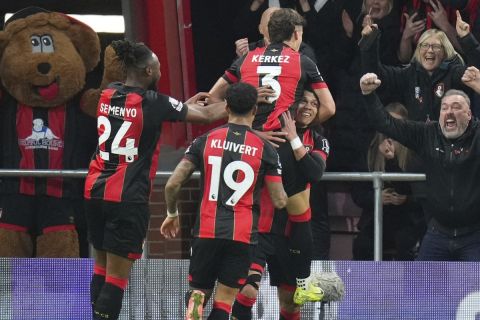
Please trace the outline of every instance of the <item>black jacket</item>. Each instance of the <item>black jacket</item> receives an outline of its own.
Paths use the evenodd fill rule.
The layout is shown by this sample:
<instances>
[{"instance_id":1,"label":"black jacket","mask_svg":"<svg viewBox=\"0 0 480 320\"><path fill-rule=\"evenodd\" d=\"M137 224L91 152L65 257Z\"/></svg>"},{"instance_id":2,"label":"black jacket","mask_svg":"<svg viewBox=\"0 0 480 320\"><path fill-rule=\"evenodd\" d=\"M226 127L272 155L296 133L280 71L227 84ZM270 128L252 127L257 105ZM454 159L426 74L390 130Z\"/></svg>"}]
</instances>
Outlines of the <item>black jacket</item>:
<instances>
[{"instance_id":1,"label":"black jacket","mask_svg":"<svg viewBox=\"0 0 480 320\"><path fill-rule=\"evenodd\" d=\"M480 122L472 120L464 134L456 139L448 139L444 137L438 122L425 123L406 120L399 120L392 117L385 111L377 95L375 93L364 96L362 100L370 118L377 130L396 140L400 143L417 152L425 164L427 189L425 210L427 215L434 218L443 225L450 228L460 228L480 224Z\"/></svg>"},{"instance_id":2,"label":"black jacket","mask_svg":"<svg viewBox=\"0 0 480 320\"><path fill-rule=\"evenodd\" d=\"M391 67L379 63L377 45L373 45L362 52L362 65L363 73L372 72L376 73L382 82L379 94L387 93L391 100L400 102L405 105L408 110L409 115L409 119L417 121L438 120L441 100L445 92L451 89L460 89L470 94L471 90L462 83L461 78L464 73L466 68L457 57L445 61L435 70L431 76L427 72L419 63L413 62L405 67ZM459 39L459 41L465 54L467 65L472 65L480 68L480 45L471 34L463 38Z\"/></svg>"}]
</instances>

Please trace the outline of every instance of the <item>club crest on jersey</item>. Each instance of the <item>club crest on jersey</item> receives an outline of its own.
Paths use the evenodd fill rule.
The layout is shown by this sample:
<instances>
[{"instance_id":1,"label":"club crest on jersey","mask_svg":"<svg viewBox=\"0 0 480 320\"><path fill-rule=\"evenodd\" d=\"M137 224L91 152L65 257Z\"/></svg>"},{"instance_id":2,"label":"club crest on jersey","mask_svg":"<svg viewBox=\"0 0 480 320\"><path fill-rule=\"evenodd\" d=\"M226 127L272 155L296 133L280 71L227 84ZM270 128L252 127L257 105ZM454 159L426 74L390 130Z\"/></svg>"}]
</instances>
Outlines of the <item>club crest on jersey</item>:
<instances>
[{"instance_id":1,"label":"club crest on jersey","mask_svg":"<svg viewBox=\"0 0 480 320\"><path fill-rule=\"evenodd\" d=\"M435 95L439 98L443 97L444 93L444 83L438 83L435 87Z\"/></svg>"},{"instance_id":2,"label":"club crest on jersey","mask_svg":"<svg viewBox=\"0 0 480 320\"><path fill-rule=\"evenodd\" d=\"M179 112L183 109L183 103L171 97L169 97L169 101L173 108Z\"/></svg>"},{"instance_id":3,"label":"club crest on jersey","mask_svg":"<svg viewBox=\"0 0 480 320\"><path fill-rule=\"evenodd\" d=\"M58 150L59 148L63 148L64 142L57 136L56 136L50 128L44 125L44 121L40 118L33 119L32 132L27 138L19 139L19 146L23 147L26 149L43 149Z\"/></svg>"},{"instance_id":4,"label":"club crest on jersey","mask_svg":"<svg viewBox=\"0 0 480 320\"><path fill-rule=\"evenodd\" d=\"M242 134L239 132L234 131L233 134L237 136L240 136Z\"/></svg>"}]
</instances>

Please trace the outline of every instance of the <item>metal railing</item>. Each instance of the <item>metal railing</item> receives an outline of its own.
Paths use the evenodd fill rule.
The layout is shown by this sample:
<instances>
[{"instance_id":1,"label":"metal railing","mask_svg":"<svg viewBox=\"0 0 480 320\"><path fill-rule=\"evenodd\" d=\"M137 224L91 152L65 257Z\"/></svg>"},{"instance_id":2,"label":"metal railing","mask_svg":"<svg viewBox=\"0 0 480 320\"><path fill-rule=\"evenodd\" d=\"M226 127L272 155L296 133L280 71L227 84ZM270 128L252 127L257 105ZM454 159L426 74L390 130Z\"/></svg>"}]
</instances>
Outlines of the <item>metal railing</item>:
<instances>
[{"instance_id":1,"label":"metal railing","mask_svg":"<svg viewBox=\"0 0 480 320\"><path fill-rule=\"evenodd\" d=\"M374 190L374 261L382 261L383 227L383 210L382 197L383 181L406 181L410 182L417 181L425 181L425 174L397 173L372 172L370 173L346 173L328 172L323 175L322 180L325 181L372 181ZM54 177L77 178L83 178L87 175L87 170L29 170L7 169L0 169L0 177ZM156 171L156 178L166 179L173 173L170 171ZM198 179L200 176L200 172L194 172L192 178Z\"/></svg>"}]
</instances>

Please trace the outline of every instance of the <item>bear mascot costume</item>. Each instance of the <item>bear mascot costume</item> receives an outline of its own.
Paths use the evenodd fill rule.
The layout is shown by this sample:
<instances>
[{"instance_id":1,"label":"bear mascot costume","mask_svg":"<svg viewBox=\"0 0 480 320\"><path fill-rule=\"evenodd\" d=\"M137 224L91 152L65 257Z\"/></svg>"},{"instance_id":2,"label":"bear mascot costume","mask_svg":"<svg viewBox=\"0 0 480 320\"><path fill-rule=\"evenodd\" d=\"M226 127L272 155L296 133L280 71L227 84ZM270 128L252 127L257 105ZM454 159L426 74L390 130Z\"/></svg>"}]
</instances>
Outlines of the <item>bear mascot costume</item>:
<instances>
[{"instance_id":1,"label":"bear mascot costume","mask_svg":"<svg viewBox=\"0 0 480 320\"><path fill-rule=\"evenodd\" d=\"M104 73L100 88L85 90L85 77L99 62L101 49L98 35L88 26L64 14L35 7L28 7L17 12L5 22L4 29L0 33L0 79L2 86L0 90L0 154L1 168L26 170L43 169L86 169L97 142L96 126L94 117L101 89L114 80L122 79L123 71L117 68L114 51L109 46L105 51L104 65L109 67L111 74ZM0 257L79 257L78 235L75 226L75 217L83 212L83 179L55 177L0 177L1 198L0 207Z\"/></svg>"}]
</instances>

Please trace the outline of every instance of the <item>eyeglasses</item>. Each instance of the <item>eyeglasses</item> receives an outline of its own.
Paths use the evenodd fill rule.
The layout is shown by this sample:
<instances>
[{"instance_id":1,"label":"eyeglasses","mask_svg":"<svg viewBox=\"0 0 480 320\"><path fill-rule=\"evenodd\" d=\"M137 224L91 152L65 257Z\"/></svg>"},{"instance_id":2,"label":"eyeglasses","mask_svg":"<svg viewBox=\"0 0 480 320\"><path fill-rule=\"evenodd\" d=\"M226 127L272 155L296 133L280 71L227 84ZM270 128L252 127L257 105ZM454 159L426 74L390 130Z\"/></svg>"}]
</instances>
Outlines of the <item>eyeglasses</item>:
<instances>
[{"instance_id":1,"label":"eyeglasses","mask_svg":"<svg viewBox=\"0 0 480 320\"><path fill-rule=\"evenodd\" d=\"M430 47L434 52L438 52L442 50L443 48L444 47L440 44L436 44L422 43L420 44L420 48L424 50L428 50Z\"/></svg>"}]
</instances>

